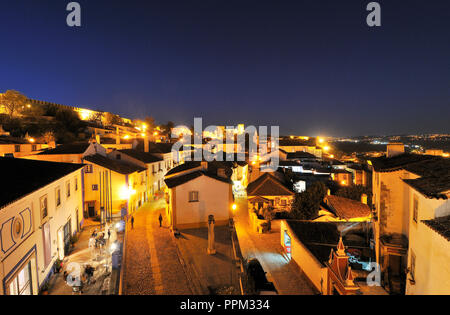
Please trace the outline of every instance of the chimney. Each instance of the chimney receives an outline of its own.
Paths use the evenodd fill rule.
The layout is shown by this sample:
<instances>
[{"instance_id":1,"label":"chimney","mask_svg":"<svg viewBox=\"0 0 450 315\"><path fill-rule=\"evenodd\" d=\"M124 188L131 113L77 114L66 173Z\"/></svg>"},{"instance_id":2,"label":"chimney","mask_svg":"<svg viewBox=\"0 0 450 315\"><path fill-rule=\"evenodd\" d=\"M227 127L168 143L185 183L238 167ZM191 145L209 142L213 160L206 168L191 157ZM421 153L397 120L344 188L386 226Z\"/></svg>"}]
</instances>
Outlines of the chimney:
<instances>
[{"instance_id":1,"label":"chimney","mask_svg":"<svg viewBox=\"0 0 450 315\"><path fill-rule=\"evenodd\" d=\"M368 198L367 194L362 194L361 197L361 203L366 204L367 206L368 202Z\"/></svg>"},{"instance_id":2,"label":"chimney","mask_svg":"<svg viewBox=\"0 0 450 315\"><path fill-rule=\"evenodd\" d=\"M390 143L388 144L387 145L387 158L388 158L400 155L405 153L404 143Z\"/></svg>"},{"instance_id":3,"label":"chimney","mask_svg":"<svg viewBox=\"0 0 450 315\"><path fill-rule=\"evenodd\" d=\"M217 176L224 178L228 178L227 177L226 173L225 168L218 168L217 171Z\"/></svg>"},{"instance_id":4,"label":"chimney","mask_svg":"<svg viewBox=\"0 0 450 315\"><path fill-rule=\"evenodd\" d=\"M147 154L149 151L149 139L147 133L144 138L144 150Z\"/></svg>"}]
</instances>

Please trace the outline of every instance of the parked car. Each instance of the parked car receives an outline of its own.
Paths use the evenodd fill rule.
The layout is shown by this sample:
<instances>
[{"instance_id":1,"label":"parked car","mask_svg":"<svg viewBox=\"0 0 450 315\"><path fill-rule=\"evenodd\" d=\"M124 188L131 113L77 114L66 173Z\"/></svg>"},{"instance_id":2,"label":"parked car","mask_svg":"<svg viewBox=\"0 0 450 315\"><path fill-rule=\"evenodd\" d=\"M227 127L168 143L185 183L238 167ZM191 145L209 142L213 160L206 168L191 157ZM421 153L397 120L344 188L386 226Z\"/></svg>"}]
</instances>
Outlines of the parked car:
<instances>
[{"instance_id":1,"label":"parked car","mask_svg":"<svg viewBox=\"0 0 450 315\"><path fill-rule=\"evenodd\" d=\"M255 290L257 294L262 295L277 295L278 293L273 283L267 280L266 273L260 263L257 259L252 259L247 262L247 273L250 281L253 281Z\"/></svg>"}]
</instances>

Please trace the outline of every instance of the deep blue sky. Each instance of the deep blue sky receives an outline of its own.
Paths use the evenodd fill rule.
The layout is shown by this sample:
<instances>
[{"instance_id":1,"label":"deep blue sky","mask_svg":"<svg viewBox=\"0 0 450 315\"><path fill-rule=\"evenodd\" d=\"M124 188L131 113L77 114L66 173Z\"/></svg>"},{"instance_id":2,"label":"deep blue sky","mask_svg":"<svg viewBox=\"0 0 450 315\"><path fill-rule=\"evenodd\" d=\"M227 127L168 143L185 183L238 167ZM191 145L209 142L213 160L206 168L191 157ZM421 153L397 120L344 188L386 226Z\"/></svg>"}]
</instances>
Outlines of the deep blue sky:
<instances>
[{"instance_id":1,"label":"deep blue sky","mask_svg":"<svg viewBox=\"0 0 450 315\"><path fill-rule=\"evenodd\" d=\"M446 0L404 0L378 1L382 7L382 27L374 29L366 26L368 0L294 0L181 0L139 1L89 0L79 1L82 8L82 28L70 28L65 24L67 0L0 0L0 91L14 88L35 99L114 112L134 118L152 115L161 123L170 120L191 125L195 116L203 117L207 124L232 124L241 122L258 125L280 125L283 133L337 135L390 134L430 132L450 132L450 2Z\"/></svg>"}]
</instances>

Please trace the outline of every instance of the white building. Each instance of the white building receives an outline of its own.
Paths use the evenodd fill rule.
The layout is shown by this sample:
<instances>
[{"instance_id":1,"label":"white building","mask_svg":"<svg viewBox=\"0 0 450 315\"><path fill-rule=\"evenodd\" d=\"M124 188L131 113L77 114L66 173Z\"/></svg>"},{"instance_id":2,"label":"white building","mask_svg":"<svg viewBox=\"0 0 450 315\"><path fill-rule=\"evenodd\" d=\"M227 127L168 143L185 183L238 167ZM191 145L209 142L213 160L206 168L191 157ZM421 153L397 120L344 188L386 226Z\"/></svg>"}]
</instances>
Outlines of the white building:
<instances>
[{"instance_id":1,"label":"white building","mask_svg":"<svg viewBox=\"0 0 450 315\"><path fill-rule=\"evenodd\" d=\"M408 272L406 284L406 294L411 295L450 294L450 199L450 176L446 175L438 178L433 176L429 176L416 179L405 180L405 185L409 188L407 193L410 207L409 216L410 220L409 229ZM446 172L450 174L450 160L447 165ZM432 164L443 166L442 162L437 161Z\"/></svg>"},{"instance_id":2,"label":"white building","mask_svg":"<svg viewBox=\"0 0 450 315\"><path fill-rule=\"evenodd\" d=\"M167 213L170 223L173 228L182 229L194 228L207 226L209 215L214 215L216 225L227 225L231 216L231 208L233 201L232 182L225 169L209 167L207 162L188 162L173 169L166 177L165 181L169 189L168 200ZM193 164L197 164L194 167L190 168Z\"/></svg>"},{"instance_id":3,"label":"white building","mask_svg":"<svg viewBox=\"0 0 450 315\"><path fill-rule=\"evenodd\" d=\"M77 164L59 163L9 158L0 158L0 165L2 170L13 170L11 177L3 178L0 185L0 295L23 295L38 294L39 290L53 272L53 265L57 258L62 259L67 252L72 235L78 231L82 223L83 217L83 210L81 172L83 165Z\"/></svg>"}]
</instances>

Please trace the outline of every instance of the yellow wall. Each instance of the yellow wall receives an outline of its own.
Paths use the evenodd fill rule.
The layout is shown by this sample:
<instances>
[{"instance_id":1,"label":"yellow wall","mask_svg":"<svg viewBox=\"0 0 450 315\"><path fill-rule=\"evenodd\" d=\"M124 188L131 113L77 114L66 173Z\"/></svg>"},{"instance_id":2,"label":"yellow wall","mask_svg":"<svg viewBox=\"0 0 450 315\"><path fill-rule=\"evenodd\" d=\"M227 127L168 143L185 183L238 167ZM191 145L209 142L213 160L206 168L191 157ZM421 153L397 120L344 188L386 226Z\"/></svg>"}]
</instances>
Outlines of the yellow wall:
<instances>
[{"instance_id":1,"label":"yellow wall","mask_svg":"<svg viewBox=\"0 0 450 315\"><path fill-rule=\"evenodd\" d=\"M58 249L58 231L71 219L71 227L73 234L77 229L77 222L76 211L78 208L78 222L81 223L83 219L83 215L81 177L81 170L78 170L12 203L1 209L0 214L1 238L1 246L6 252L0 251L1 270L0 275L6 276L15 268L21 259L35 247L34 251L31 258L32 264L32 273L33 293L38 294L38 286L42 284L51 270L53 263L61 253ZM51 244L51 253L52 261L48 266L44 266L44 255L43 232L40 227L47 222L50 226ZM10 229L12 224L10 223L19 218L23 223L23 234L20 236L12 236ZM47 195L48 205L48 216L41 221L40 204L41 197ZM61 205L56 207L56 189L58 186L61 190ZM71 193L70 197L66 197L66 184L68 180L71 185ZM4 294L3 289L3 279L0 279L2 284L0 287L0 294ZM75 192L75 177L78 181L78 190Z\"/></svg>"},{"instance_id":2,"label":"yellow wall","mask_svg":"<svg viewBox=\"0 0 450 315\"><path fill-rule=\"evenodd\" d=\"M281 246L284 247L285 241L284 239L286 230L291 239L291 258L295 261L305 274L318 291L322 293L322 294L326 294L327 282L328 278L327 269L322 263L318 261L315 257L303 244L296 236L294 232L290 228L286 221L282 219L280 226Z\"/></svg>"}]
</instances>

